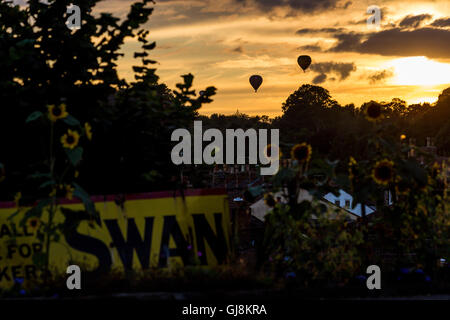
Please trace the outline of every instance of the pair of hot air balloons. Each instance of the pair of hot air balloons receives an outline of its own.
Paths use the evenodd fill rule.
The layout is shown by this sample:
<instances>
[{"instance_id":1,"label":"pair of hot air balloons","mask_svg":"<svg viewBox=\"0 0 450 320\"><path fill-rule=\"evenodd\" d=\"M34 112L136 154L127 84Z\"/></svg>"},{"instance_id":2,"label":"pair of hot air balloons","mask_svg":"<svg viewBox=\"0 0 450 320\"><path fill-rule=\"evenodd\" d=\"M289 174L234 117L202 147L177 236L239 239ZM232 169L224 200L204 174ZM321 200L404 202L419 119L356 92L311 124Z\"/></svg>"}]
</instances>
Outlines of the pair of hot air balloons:
<instances>
[{"instance_id":1,"label":"pair of hot air balloons","mask_svg":"<svg viewBox=\"0 0 450 320\"><path fill-rule=\"evenodd\" d=\"M303 70L305 72L307 68L311 65L312 60L310 56L304 55L302 55L298 57L297 61L299 65ZM263 82L263 78L259 75L252 75L249 80L251 84L255 91L256 92L262 84Z\"/></svg>"}]
</instances>

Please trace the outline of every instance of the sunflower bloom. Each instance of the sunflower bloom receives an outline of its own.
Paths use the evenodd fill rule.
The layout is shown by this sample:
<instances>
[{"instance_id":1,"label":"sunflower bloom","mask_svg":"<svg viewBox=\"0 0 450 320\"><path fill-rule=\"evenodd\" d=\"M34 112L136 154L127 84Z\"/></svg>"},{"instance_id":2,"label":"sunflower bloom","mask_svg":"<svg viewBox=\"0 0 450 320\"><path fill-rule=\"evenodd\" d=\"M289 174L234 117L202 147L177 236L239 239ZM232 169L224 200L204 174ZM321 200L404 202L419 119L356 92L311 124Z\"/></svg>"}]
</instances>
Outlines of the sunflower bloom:
<instances>
[{"instance_id":1,"label":"sunflower bloom","mask_svg":"<svg viewBox=\"0 0 450 320\"><path fill-rule=\"evenodd\" d=\"M377 162L374 167L372 171L372 177L376 183L383 185L387 185L393 180L394 176L394 164L392 161L385 159L382 160Z\"/></svg>"},{"instance_id":2,"label":"sunflower bloom","mask_svg":"<svg viewBox=\"0 0 450 320\"><path fill-rule=\"evenodd\" d=\"M220 154L221 149L218 147L214 147L214 148L211 152L211 156L214 157L217 155L215 154Z\"/></svg>"},{"instance_id":3,"label":"sunflower bloom","mask_svg":"<svg viewBox=\"0 0 450 320\"><path fill-rule=\"evenodd\" d=\"M431 173L433 177L436 177L440 174L441 170L441 166L438 164L440 163L434 162L433 166L431 168Z\"/></svg>"},{"instance_id":4,"label":"sunflower bloom","mask_svg":"<svg viewBox=\"0 0 450 320\"><path fill-rule=\"evenodd\" d=\"M301 143L294 146L291 150L291 157L301 163L309 161L311 157L312 153L312 148L309 144L305 143Z\"/></svg>"},{"instance_id":5,"label":"sunflower bloom","mask_svg":"<svg viewBox=\"0 0 450 320\"><path fill-rule=\"evenodd\" d=\"M367 119L372 122L376 122L382 119L383 119L382 105L378 103L374 102L370 102L367 106L365 110L366 119Z\"/></svg>"},{"instance_id":6,"label":"sunflower bloom","mask_svg":"<svg viewBox=\"0 0 450 320\"><path fill-rule=\"evenodd\" d=\"M397 195L404 195L402 196L408 195L409 191L410 191L409 184L408 182L402 179L398 179L397 184L396 182L395 188Z\"/></svg>"},{"instance_id":7,"label":"sunflower bloom","mask_svg":"<svg viewBox=\"0 0 450 320\"><path fill-rule=\"evenodd\" d=\"M271 153L272 151L272 146L273 145L269 144L265 147L264 152L264 154L267 159L275 159L275 157L273 157ZM280 146L274 145L275 149L278 149L279 158L278 158L279 160L282 156L281 148L278 147Z\"/></svg>"},{"instance_id":8,"label":"sunflower bloom","mask_svg":"<svg viewBox=\"0 0 450 320\"><path fill-rule=\"evenodd\" d=\"M75 189L70 185L66 185L65 187L66 191L66 199L71 200L73 199L73 194Z\"/></svg>"},{"instance_id":9,"label":"sunflower bloom","mask_svg":"<svg viewBox=\"0 0 450 320\"><path fill-rule=\"evenodd\" d=\"M84 125L85 131L86 136L88 140L92 140L92 128L90 124L86 122Z\"/></svg>"},{"instance_id":10,"label":"sunflower bloom","mask_svg":"<svg viewBox=\"0 0 450 320\"><path fill-rule=\"evenodd\" d=\"M67 111L66 110L66 105L63 103L58 106L54 105L49 105L48 108L49 113L49 117L52 122L56 122L57 120L66 118L68 115Z\"/></svg>"},{"instance_id":11,"label":"sunflower bloom","mask_svg":"<svg viewBox=\"0 0 450 320\"><path fill-rule=\"evenodd\" d=\"M274 207L276 203L276 202L272 194L270 193L264 195L264 201L266 205L270 207Z\"/></svg>"},{"instance_id":12,"label":"sunflower bloom","mask_svg":"<svg viewBox=\"0 0 450 320\"><path fill-rule=\"evenodd\" d=\"M56 196L57 192L57 189L55 188L54 187L50 193L49 192L49 197L53 197L52 198Z\"/></svg>"},{"instance_id":13,"label":"sunflower bloom","mask_svg":"<svg viewBox=\"0 0 450 320\"><path fill-rule=\"evenodd\" d=\"M74 149L78 144L80 136L78 132L69 129L68 132L61 137L61 142L64 148L70 149Z\"/></svg>"},{"instance_id":14,"label":"sunflower bloom","mask_svg":"<svg viewBox=\"0 0 450 320\"><path fill-rule=\"evenodd\" d=\"M40 219L36 217L34 217L27 220L27 226L29 231L34 231L38 230L41 224Z\"/></svg>"}]
</instances>

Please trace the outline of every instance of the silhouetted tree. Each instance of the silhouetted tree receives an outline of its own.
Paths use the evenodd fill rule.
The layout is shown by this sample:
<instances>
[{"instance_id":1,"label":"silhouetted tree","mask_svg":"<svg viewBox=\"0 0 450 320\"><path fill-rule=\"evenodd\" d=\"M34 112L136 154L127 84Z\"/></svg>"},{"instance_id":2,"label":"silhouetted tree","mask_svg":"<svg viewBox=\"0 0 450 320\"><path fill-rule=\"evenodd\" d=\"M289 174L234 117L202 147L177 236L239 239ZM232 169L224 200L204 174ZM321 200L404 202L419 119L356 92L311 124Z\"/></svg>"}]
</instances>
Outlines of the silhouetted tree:
<instances>
[{"instance_id":1,"label":"silhouetted tree","mask_svg":"<svg viewBox=\"0 0 450 320\"><path fill-rule=\"evenodd\" d=\"M36 186L25 179L28 173L41 170L49 146L48 137L37 134L45 119L40 119L27 126L25 121L30 113L37 110L47 114L47 105L66 103L68 112L84 123L89 122L94 130L92 143L83 155L79 179L90 193L102 193L146 191L170 187L170 176L177 175L178 169L170 160L170 134L176 128L189 126L197 115L201 104L213 101L209 98L216 93L214 87L207 88L201 97L192 89L193 75L185 75L175 91L170 91L165 85L160 83L152 65L156 62L147 57L156 44L147 40L149 31L142 27L148 20L153 10L151 0L141 0L132 5L127 16L121 20L109 13L93 14L93 9L100 0L51 0L46 3L36 0L31 0L23 7L8 2L0 1L0 144L1 148L0 161L4 166L6 178L0 186L0 193L4 199L12 199L12 195L18 190L36 192ZM133 68L136 82L130 82L118 75L117 68L118 59L124 54L120 50L126 39L137 39L142 47L133 57L139 59ZM67 17L66 8L71 3L80 7L82 15L82 27L77 30L71 30L65 25ZM57 125L55 135L62 134Z\"/></svg>"}]
</instances>

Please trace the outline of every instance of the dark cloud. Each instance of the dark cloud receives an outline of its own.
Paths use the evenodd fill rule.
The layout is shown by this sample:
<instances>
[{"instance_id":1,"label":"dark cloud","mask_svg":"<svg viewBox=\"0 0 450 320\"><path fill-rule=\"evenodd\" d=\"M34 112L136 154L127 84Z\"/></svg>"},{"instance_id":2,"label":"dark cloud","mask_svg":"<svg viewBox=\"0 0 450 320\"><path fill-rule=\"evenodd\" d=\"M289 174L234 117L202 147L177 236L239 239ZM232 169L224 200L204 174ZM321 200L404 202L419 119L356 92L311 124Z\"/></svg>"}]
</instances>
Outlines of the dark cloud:
<instances>
[{"instance_id":1,"label":"dark cloud","mask_svg":"<svg viewBox=\"0 0 450 320\"><path fill-rule=\"evenodd\" d=\"M315 44L316 45L307 45L301 46L297 48L298 50L314 52L321 52L322 50L322 49L319 45Z\"/></svg>"},{"instance_id":2,"label":"dark cloud","mask_svg":"<svg viewBox=\"0 0 450 320\"><path fill-rule=\"evenodd\" d=\"M354 51L358 51L359 48L361 44L361 42L363 38L363 34L353 33L355 32L351 32L347 33L344 33L336 34L335 37L338 41L336 45L328 51L337 52Z\"/></svg>"},{"instance_id":3,"label":"dark cloud","mask_svg":"<svg viewBox=\"0 0 450 320\"><path fill-rule=\"evenodd\" d=\"M299 12L312 13L317 11L337 8L339 0L234 0L238 3L244 4L248 5L255 4L264 11L269 11L278 8L286 8L294 12Z\"/></svg>"},{"instance_id":4,"label":"dark cloud","mask_svg":"<svg viewBox=\"0 0 450 320\"><path fill-rule=\"evenodd\" d=\"M316 29L308 28L304 28L296 31L296 34L301 35L308 34L327 33L332 33L343 32L346 30L343 28L326 28Z\"/></svg>"},{"instance_id":5,"label":"dark cloud","mask_svg":"<svg viewBox=\"0 0 450 320\"><path fill-rule=\"evenodd\" d=\"M419 15L409 15L405 17L400 21L399 26L402 28L416 28L420 26L423 22L432 18L432 15L428 14L423 14Z\"/></svg>"},{"instance_id":6,"label":"dark cloud","mask_svg":"<svg viewBox=\"0 0 450 320\"><path fill-rule=\"evenodd\" d=\"M325 74L320 74L316 76L312 81L313 84L320 84L326 81L327 77L327 75Z\"/></svg>"},{"instance_id":7,"label":"dark cloud","mask_svg":"<svg viewBox=\"0 0 450 320\"><path fill-rule=\"evenodd\" d=\"M370 75L369 76L368 78L371 84L374 84L378 82L382 82L384 80L393 76L394 74L392 70L383 70L374 73Z\"/></svg>"},{"instance_id":8,"label":"dark cloud","mask_svg":"<svg viewBox=\"0 0 450 320\"><path fill-rule=\"evenodd\" d=\"M356 71L356 65L353 63L344 63L326 62L322 62L320 63L314 63L310 68L311 70L320 74L321 75L330 73L334 73L338 75L339 76L340 80L344 80L350 76L351 72ZM325 79L322 81L325 81L326 77Z\"/></svg>"},{"instance_id":9,"label":"dark cloud","mask_svg":"<svg viewBox=\"0 0 450 320\"><path fill-rule=\"evenodd\" d=\"M155 9L155 13L150 22L153 26L165 26L180 25L194 21L213 21L218 18L231 17L242 14L247 14L251 16L264 14L270 17L295 17L304 14L311 14L334 9L347 9L352 3L347 0L227 0L225 5L219 4L223 0L155 0L156 4ZM132 0L113 0L116 2L135 2ZM158 6L159 3L166 4L163 6Z\"/></svg>"},{"instance_id":10,"label":"dark cloud","mask_svg":"<svg viewBox=\"0 0 450 320\"><path fill-rule=\"evenodd\" d=\"M232 50L232 52L239 53L243 53L243 47L241 46L240 46L236 47L236 48Z\"/></svg>"},{"instance_id":11,"label":"dark cloud","mask_svg":"<svg viewBox=\"0 0 450 320\"><path fill-rule=\"evenodd\" d=\"M445 27L450 27L450 18L442 18L434 21L431 25L432 26L444 28Z\"/></svg>"},{"instance_id":12,"label":"dark cloud","mask_svg":"<svg viewBox=\"0 0 450 320\"><path fill-rule=\"evenodd\" d=\"M335 52L356 52L368 54L375 54L387 56L426 56L430 58L450 58L450 30L440 29L426 27L413 30L404 30L400 28L396 28L368 34L346 33L337 34L335 37L338 41L336 45L328 51Z\"/></svg>"}]
</instances>

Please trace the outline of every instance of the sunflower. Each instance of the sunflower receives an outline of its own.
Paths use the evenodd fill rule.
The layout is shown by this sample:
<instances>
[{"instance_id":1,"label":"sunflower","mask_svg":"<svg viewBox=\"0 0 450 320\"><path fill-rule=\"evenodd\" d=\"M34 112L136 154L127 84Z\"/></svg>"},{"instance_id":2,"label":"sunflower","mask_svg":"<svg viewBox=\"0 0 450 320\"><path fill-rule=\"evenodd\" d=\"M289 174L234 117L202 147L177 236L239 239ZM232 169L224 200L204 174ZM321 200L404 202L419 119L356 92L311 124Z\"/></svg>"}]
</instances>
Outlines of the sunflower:
<instances>
[{"instance_id":1,"label":"sunflower","mask_svg":"<svg viewBox=\"0 0 450 320\"><path fill-rule=\"evenodd\" d=\"M77 131L73 131L69 129L68 132L61 137L61 142L65 148L72 149L73 149L78 145L79 139L80 137L78 132Z\"/></svg>"},{"instance_id":2,"label":"sunflower","mask_svg":"<svg viewBox=\"0 0 450 320\"><path fill-rule=\"evenodd\" d=\"M276 203L276 202L272 194L270 193L264 195L264 201L266 205L270 207L274 207Z\"/></svg>"},{"instance_id":3,"label":"sunflower","mask_svg":"<svg viewBox=\"0 0 450 320\"><path fill-rule=\"evenodd\" d=\"M273 159L271 152L272 152L272 146L273 145L269 144L265 147L264 152L264 154L267 159ZM278 147L280 146L274 145L275 149L278 149L279 156L279 160L282 156L281 148Z\"/></svg>"},{"instance_id":4,"label":"sunflower","mask_svg":"<svg viewBox=\"0 0 450 320\"><path fill-rule=\"evenodd\" d=\"M57 189L56 188L52 188L52 190L49 194L49 197L55 197L57 193Z\"/></svg>"},{"instance_id":5,"label":"sunflower","mask_svg":"<svg viewBox=\"0 0 450 320\"><path fill-rule=\"evenodd\" d=\"M312 149L310 145L306 143L302 143L294 146L291 150L291 157L296 160L300 162L307 162L311 159Z\"/></svg>"},{"instance_id":6,"label":"sunflower","mask_svg":"<svg viewBox=\"0 0 450 320\"><path fill-rule=\"evenodd\" d=\"M66 185L65 187L66 191L66 199L71 200L73 199L73 194L75 189L70 185Z\"/></svg>"},{"instance_id":7,"label":"sunflower","mask_svg":"<svg viewBox=\"0 0 450 320\"><path fill-rule=\"evenodd\" d=\"M221 149L219 147L215 146L213 150L211 152L211 156L214 157L217 155L215 154L220 154Z\"/></svg>"},{"instance_id":8,"label":"sunflower","mask_svg":"<svg viewBox=\"0 0 450 320\"><path fill-rule=\"evenodd\" d=\"M66 106L64 103L57 106L53 105L49 105L48 108L49 113L49 117L52 122L56 122L57 120L66 118L68 115L67 111L66 110Z\"/></svg>"},{"instance_id":9,"label":"sunflower","mask_svg":"<svg viewBox=\"0 0 450 320\"><path fill-rule=\"evenodd\" d=\"M410 190L409 186L410 184L406 181L398 177L397 180L397 184L396 182L395 188L397 195L408 195L408 194Z\"/></svg>"},{"instance_id":10,"label":"sunflower","mask_svg":"<svg viewBox=\"0 0 450 320\"><path fill-rule=\"evenodd\" d=\"M34 217L27 220L27 224L28 230L33 231L35 231L39 229L41 223L39 218L35 217Z\"/></svg>"},{"instance_id":11,"label":"sunflower","mask_svg":"<svg viewBox=\"0 0 450 320\"><path fill-rule=\"evenodd\" d=\"M88 140L92 140L92 128L90 124L86 122L84 125L85 131L86 136Z\"/></svg>"},{"instance_id":12,"label":"sunflower","mask_svg":"<svg viewBox=\"0 0 450 320\"><path fill-rule=\"evenodd\" d=\"M440 171L441 167L439 164L440 163L434 162L433 166L431 168L431 173L432 177L436 177L440 174L441 170Z\"/></svg>"},{"instance_id":13,"label":"sunflower","mask_svg":"<svg viewBox=\"0 0 450 320\"><path fill-rule=\"evenodd\" d=\"M366 118L370 121L375 122L380 120L383 118L382 105L373 101L369 103L366 108L365 111Z\"/></svg>"},{"instance_id":14,"label":"sunflower","mask_svg":"<svg viewBox=\"0 0 450 320\"><path fill-rule=\"evenodd\" d=\"M374 167L372 171L372 177L376 183L383 185L386 185L393 180L394 174L394 164L392 161L385 159L382 160L377 162Z\"/></svg>"}]
</instances>

